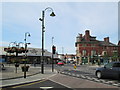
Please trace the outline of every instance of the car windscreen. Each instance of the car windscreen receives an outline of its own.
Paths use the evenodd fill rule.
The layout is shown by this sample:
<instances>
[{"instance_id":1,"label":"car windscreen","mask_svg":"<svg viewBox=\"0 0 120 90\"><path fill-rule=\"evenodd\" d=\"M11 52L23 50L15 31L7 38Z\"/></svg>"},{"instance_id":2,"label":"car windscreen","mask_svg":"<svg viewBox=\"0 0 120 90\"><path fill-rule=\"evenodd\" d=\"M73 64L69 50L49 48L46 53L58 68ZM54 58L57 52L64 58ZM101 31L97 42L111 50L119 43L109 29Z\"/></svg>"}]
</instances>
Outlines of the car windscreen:
<instances>
[{"instance_id":1,"label":"car windscreen","mask_svg":"<svg viewBox=\"0 0 120 90\"><path fill-rule=\"evenodd\" d=\"M57 62L60 63L64 63L61 61Z\"/></svg>"}]
</instances>

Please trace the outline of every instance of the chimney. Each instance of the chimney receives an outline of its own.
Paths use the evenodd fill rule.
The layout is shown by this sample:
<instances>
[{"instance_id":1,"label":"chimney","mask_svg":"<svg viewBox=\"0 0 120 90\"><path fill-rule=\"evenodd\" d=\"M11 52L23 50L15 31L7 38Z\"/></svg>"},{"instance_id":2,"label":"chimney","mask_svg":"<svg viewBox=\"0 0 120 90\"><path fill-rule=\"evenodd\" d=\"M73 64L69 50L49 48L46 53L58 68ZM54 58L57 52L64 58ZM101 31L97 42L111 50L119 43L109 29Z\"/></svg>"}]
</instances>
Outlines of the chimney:
<instances>
[{"instance_id":1,"label":"chimney","mask_svg":"<svg viewBox=\"0 0 120 90\"><path fill-rule=\"evenodd\" d=\"M109 42L109 37L107 37L105 38L104 39L105 42Z\"/></svg>"},{"instance_id":2,"label":"chimney","mask_svg":"<svg viewBox=\"0 0 120 90\"><path fill-rule=\"evenodd\" d=\"M89 30L86 30L85 33L85 39L86 41L90 41L90 34Z\"/></svg>"},{"instance_id":3,"label":"chimney","mask_svg":"<svg viewBox=\"0 0 120 90\"><path fill-rule=\"evenodd\" d=\"M89 30L86 30L85 33L85 35L89 35Z\"/></svg>"},{"instance_id":4,"label":"chimney","mask_svg":"<svg viewBox=\"0 0 120 90\"><path fill-rule=\"evenodd\" d=\"M106 38L104 38L105 43L106 42Z\"/></svg>"},{"instance_id":5,"label":"chimney","mask_svg":"<svg viewBox=\"0 0 120 90\"><path fill-rule=\"evenodd\" d=\"M78 34L80 35L80 38L82 38L82 34Z\"/></svg>"},{"instance_id":6,"label":"chimney","mask_svg":"<svg viewBox=\"0 0 120 90\"><path fill-rule=\"evenodd\" d=\"M77 42L80 42L82 38L82 34L79 34L77 38Z\"/></svg>"}]
</instances>

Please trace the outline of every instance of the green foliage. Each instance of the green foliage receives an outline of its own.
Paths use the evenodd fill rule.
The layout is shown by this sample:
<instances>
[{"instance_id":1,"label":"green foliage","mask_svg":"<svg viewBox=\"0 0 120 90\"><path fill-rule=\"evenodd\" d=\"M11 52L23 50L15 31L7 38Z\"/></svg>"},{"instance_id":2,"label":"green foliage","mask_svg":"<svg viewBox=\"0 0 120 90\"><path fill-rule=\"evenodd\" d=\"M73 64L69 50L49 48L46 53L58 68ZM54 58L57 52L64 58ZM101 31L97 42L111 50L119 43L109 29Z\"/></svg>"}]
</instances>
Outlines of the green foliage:
<instances>
[{"instance_id":1,"label":"green foliage","mask_svg":"<svg viewBox=\"0 0 120 90\"><path fill-rule=\"evenodd\" d=\"M116 60L120 57L118 57L118 52L114 52L112 58L112 60Z\"/></svg>"}]
</instances>

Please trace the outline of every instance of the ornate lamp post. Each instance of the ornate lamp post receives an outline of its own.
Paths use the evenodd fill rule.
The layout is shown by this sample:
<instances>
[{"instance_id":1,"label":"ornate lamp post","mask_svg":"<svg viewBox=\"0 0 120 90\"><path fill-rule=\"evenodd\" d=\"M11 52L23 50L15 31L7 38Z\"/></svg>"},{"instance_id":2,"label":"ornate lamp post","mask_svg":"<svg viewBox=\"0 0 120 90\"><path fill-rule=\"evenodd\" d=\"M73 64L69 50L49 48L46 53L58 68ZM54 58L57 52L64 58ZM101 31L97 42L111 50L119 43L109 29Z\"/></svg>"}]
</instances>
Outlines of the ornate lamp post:
<instances>
[{"instance_id":1,"label":"ornate lamp post","mask_svg":"<svg viewBox=\"0 0 120 90\"><path fill-rule=\"evenodd\" d=\"M29 38L31 36L29 32L26 32L25 35L25 40L24 38L25 44L25 59L27 58L27 44L31 44L26 42L27 41L26 37L28 36ZM25 60L24 65L24 78L26 78L26 60Z\"/></svg>"},{"instance_id":2,"label":"ornate lamp post","mask_svg":"<svg viewBox=\"0 0 120 90\"><path fill-rule=\"evenodd\" d=\"M54 62L53 57L54 59L53 50L53 45L54 47L53 42L54 37L52 37L52 72L54 72Z\"/></svg>"},{"instance_id":3,"label":"ornate lamp post","mask_svg":"<svg viewBox=\"0 0 120 90\"><path fill-rule=\"evenodd\" d=\"M41 64L41 73L44 74L44 35L45 29L44 31L45 28L44 23L45 11L47 10L51 10L53 12L49 15L53 17L55 16L55 15L52 8L51 7L47 7L46 9L42 11L42 18L39 18L40 21L42 21L42 51Z\"/></svg>"}]
</instances>

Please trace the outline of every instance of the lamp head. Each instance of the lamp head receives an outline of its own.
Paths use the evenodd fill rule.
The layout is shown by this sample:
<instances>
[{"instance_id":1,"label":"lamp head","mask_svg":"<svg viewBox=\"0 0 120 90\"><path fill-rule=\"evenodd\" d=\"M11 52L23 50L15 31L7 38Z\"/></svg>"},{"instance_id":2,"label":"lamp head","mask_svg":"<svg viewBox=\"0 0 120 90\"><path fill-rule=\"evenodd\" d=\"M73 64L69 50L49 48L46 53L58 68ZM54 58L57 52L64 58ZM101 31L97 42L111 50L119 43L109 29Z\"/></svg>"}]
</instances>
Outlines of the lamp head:
<instances>
[{"instance_id":1,"label":"lamp head","mask_svg":"<svg viewBox=\"0 0 120 90\"><path fill-rule=\"evenodd\" d=\"M27 43L28 45L32 43Z\"/></svg>"},{"instance_id":2,"label":"lamp head","mask_svg":"<svg viewBox=\"0 0 120 90\"><path fill-rule=\"evenodd\" d=\"M28 36L30 37L32 35L29 34Z\"/></svg>"},{"instance_id":3,"label":"lamp head","mask_svg":"<svg viewBox=\"0 0 120 90\"><path fill-rule=\"evenodd\" d=\"M53 17L56 16L54 12L53 12L49 15Z\"/></svg>"}]
</instances>

